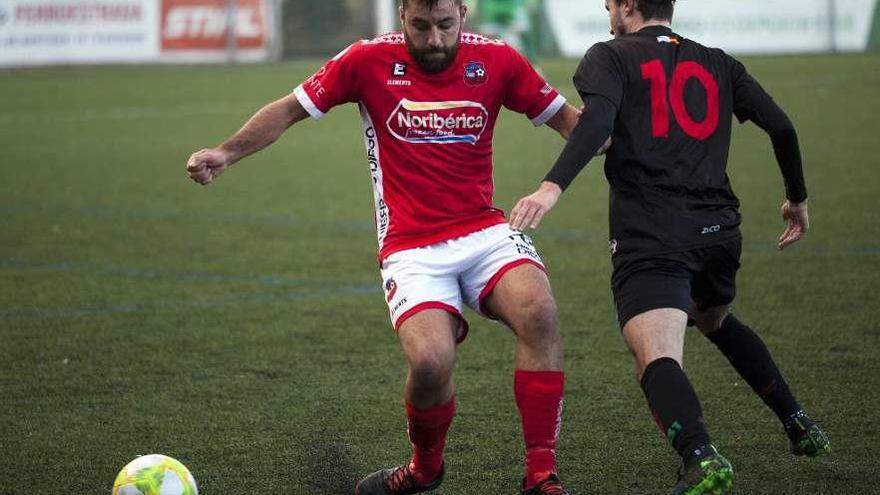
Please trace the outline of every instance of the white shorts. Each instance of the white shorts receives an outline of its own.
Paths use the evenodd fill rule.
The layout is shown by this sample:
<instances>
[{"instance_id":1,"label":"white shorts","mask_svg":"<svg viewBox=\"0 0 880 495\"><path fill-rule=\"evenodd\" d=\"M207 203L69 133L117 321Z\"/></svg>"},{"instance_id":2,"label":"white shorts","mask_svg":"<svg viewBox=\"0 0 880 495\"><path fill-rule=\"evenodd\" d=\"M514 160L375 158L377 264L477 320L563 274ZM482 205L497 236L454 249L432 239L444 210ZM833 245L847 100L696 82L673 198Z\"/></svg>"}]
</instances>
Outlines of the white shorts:
<instances>
[{"instance_id":1,"label":"white shorts","mask_svg":"<svg viewBox=\"0 0 880 495\"><path fill-rule=\"evenodd\" d=\"M531 240L527 235L511 229L508 224L504 223L458 238L424 247L395 252L382 262L381 276L393 326L397 331L407 318L427 309L442 309L458 317L461 322L458 335L458 342L464 341L469 326L462 315L463 303L483 316L493 318L482 306L482 302L491 292L505 273L511 269L524 264L532 264L544 270L544 266Z\"/></svg>"}]
</instances>

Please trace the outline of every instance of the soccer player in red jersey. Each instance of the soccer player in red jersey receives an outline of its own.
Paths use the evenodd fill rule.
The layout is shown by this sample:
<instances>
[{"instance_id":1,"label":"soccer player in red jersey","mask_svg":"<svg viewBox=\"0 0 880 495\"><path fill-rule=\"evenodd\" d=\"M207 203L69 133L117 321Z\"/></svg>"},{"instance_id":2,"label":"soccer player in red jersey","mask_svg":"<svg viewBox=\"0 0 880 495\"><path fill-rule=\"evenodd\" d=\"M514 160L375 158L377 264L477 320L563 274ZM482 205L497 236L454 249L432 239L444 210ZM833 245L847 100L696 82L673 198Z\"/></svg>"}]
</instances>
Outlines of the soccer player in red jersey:
<instances>
[{"instance_id":1,"label":"soccer player in red jersey","mask_svg":"<svg viewBox=\"0 0 880 495\"><path fill-rule=\"evenodd\" d=\"M564 379L556 308L544 266L530 238L509 228L502 211L493 206L492 141L494 127L502 106L525 115L537 126L546 124L567 139L580 114L539 75L519 53L502 42L463 32L467 10L459 0L403 0L399 11L404 31L354 43L296 88L293 93L260 109L233 137L217 147L193 153L187 164L188 175L197 183L208 185L234 163L276 141L289 127L310 116L318 120L340 103L358 103L361 114L368 161L373 181L380 268L390 315L409 365L405 388L405 409L413 457L397 468L378 471L360 481L355 490L358 495L403 495L432 490L439 486L444 474L444 444L456 409L452 376L457 345L466 337L468 326L461 313L464 303L486 317L500 320L511 329L517 338L514 395L521 419L526 451L522 493L566 495L557 475L555 454L561 421Z\"/></svg>"}]
</instances>

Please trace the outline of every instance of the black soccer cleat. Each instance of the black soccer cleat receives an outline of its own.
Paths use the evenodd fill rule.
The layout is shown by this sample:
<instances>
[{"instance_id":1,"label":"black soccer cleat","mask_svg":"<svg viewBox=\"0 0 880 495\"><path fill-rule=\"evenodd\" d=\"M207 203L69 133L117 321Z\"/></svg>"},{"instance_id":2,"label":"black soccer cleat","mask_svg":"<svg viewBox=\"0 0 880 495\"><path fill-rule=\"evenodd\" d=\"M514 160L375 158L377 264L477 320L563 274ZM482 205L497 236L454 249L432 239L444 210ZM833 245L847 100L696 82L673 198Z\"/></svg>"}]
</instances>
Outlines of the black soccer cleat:
<instances>
[{"instance_id":1,"label":"black soccer cleat","mask_svg":"<svg viewBox=\"0 0 880 495\"><path fill-rule=\"evenodd\" d=\"M428 484L419 484L409 464L391 469L386 469L375 472L362 479L355 488L354 495L408 495L430 491L439 487L443 479L445 467L441 467L440 473L435 480Z\"/></svg>"},{"instance_id":2,"label":"black soccer cleat","mask_svg":"<svg viewBox=\"0 0 880 495\"><path fill-rule=\"evenodd\" d=\"M679 470L678 481L673 490L673 495L721 495L732 486L733 474L733 467L711 444L698 449L696 455L687 462L682 464Z\"/></svg>"},{"instance_id":3,"label":"black soccer cleat","mask_svg":"<svg viewBox=\"0 0 880 495\"><path fill-rule=\"evenodd\" d=\"M831 445L829 440L821 428L802 410L790 417L785 423L785 428L786 434L790 442L791 452L797 456L818 457L827 454L831 452Z\"/></svg>"},{"instance_id":4,"label":"black soccer cleat","mask_svg":"<svg viewBox=\"0 0 880 495\"><path fill-rule=\"evenodd\" d=\"M561 482L556 474L551 474L550 476L535 486L527 490L523 489L520 495L571 495L568 491L563 488Z\"/></svg>"}]
</instances>

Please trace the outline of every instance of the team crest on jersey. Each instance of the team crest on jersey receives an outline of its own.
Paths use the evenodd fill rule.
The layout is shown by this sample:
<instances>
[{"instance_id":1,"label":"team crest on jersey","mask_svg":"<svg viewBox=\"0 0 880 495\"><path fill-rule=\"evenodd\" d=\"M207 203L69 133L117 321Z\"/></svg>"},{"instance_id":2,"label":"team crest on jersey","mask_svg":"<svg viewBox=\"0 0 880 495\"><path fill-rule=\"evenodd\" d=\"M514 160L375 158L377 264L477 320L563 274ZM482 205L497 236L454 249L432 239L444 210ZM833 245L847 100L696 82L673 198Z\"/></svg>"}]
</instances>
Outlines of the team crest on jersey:
<instances>
[{"instance_id":1,"label":"team crest on jersey","mask_svg":"<svg viewBox=\"0 0 880 495\"><path fill-rule=\"evenodd\" d=\"M471 61L465 65L464 77L465 83L469 86L474 87L482 85L486 83L488 79L488 73L484 65L480 62Z\"/></svg>"},{"instance_id":2,"label":"team crest on jersey","mask_svg":"<svg viewBox=\"0 0 880 495\"><path fill-rule=\"evenodd\" d=\"M466 101L428 102L418 102L402 99L386 122L389 132L396 138L406 142L418 144L430 143L437 144L450 144L465 143L475 145L488 125L489 113L481 103Z\"/></svg>"}]
</instances>

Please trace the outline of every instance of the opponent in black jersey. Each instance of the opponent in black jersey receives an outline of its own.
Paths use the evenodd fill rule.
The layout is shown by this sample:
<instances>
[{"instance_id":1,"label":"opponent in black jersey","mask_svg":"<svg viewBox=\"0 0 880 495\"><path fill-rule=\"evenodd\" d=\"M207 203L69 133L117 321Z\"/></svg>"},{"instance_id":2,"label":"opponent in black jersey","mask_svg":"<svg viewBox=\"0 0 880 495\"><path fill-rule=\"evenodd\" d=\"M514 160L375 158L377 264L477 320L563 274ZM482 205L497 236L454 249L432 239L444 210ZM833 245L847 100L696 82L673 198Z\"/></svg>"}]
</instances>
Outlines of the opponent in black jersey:
<instances>
[{"instance_id":1,"label":"opponent in black jersey","mask_svg":"<svg viewBox=\"0 0 880 495\"><path fill-rule=\"evenodd\" d=\"M733 117L757 124L770 135L787 190L781 213L788 224L777 244L780 250L797 241L809 228L806 191L797 134L788 117L737 60L717 49L708 48L674 33L670 27L675 0L606 0L615 39L591 47L577 70L573 80L585 103L585 111L567 146L537 192L521 200L511 212L511 225L516 229L536 228L543 216L610 135L613 143L606 156L605 173L610 185L610 230L613 267L612 285L620 326L636 361L640 381L658 426L683 459L675 494L720 493L732 484L732 467L711 444L702 416L700 402L681 367L685 327L693 323L718 347L745 380L783 422L794 454L814 456L829 451L829 442L820 428L802 411L760 337L728 312L736 292L735 280L741 253L739 201L733 192L726 173Z\"/></svg>"}]
</instances>

